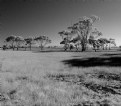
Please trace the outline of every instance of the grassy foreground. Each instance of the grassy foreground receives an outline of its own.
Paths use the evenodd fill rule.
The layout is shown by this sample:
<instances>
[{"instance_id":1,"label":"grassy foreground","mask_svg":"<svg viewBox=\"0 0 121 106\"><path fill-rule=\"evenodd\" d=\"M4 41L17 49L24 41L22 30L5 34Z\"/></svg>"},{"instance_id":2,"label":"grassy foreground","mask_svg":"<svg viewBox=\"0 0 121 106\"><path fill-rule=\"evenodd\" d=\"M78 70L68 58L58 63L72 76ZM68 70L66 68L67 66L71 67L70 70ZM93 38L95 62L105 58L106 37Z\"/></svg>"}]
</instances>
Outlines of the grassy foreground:
<instances>
[{"instance_id":1,"label":"grassy foreground","mask_svg":"<svg viewBox=\"0 0 121 106\"><path fill-rule=\"evenodd\" d=\"M120 64L121 58L121 51L95 52L83 52L85 53L77 52L41 52L17 51L0 51L0 106L121 106L121 62Z\"/></svg>"}]
</instances>

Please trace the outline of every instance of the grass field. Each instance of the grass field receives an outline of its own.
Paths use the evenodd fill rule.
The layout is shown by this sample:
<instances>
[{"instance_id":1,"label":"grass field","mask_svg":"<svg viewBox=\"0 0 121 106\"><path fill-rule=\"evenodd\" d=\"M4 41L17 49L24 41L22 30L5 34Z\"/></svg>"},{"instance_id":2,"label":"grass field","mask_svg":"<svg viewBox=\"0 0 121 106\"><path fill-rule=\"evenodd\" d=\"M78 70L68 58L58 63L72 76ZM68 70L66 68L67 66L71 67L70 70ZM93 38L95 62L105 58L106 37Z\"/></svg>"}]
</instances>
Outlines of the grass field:
<instances>
[{"instance_id":1,"label":"grass field","mask_svg":"<svg viewBox=\"0 0 121 106\"><path fill-rule=\"evenodd\" d=\"M120 64L121 58L121 51L114 50L108 51L101 51L95 52L91 51L83 52L65 52L57 51L59 52L53 51L44 52L34 51L4 51L0 50L0 106L121 106L121 62Z\"/></svg>"}]
</instances>

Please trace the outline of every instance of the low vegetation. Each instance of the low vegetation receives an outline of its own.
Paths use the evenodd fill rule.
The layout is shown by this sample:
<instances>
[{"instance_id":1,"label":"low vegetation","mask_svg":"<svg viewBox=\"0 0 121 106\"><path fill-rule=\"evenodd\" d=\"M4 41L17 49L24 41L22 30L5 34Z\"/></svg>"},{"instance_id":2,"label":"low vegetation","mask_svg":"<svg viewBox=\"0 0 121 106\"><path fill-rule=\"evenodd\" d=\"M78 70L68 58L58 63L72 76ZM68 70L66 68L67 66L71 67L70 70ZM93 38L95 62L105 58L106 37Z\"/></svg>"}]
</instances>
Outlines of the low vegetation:
<instances>
[{"instance_id":1,"label":"low vegetation","mask_svg":"<svg viewBox=\"0 0 121 106\"><path fill-rule=\"evenodd\" d=\"M121 53L120 51L100 52L87 52L83 53L77 52L38 52L40 53L27 51L26 52L22 51L1 51L0 54L0 105L3 106L120 106L121 104L121 69L120 71L121 64L114 66L111 62L110 58L117 58L120 62ZM97 64L93 61L94 65L90 64L85 64L89 67L84 67L85 62L89 62L87 60L94 57L106 60L104 61L100 61L104 64L97 63ZM78 59L79 61L83 61L79 66L71 64L73 63L68 60L74 60ZM105 65L105 61L106 63L108 65ZM64 62L68 62L68 64Z\"/></svg>"}]
</instances>

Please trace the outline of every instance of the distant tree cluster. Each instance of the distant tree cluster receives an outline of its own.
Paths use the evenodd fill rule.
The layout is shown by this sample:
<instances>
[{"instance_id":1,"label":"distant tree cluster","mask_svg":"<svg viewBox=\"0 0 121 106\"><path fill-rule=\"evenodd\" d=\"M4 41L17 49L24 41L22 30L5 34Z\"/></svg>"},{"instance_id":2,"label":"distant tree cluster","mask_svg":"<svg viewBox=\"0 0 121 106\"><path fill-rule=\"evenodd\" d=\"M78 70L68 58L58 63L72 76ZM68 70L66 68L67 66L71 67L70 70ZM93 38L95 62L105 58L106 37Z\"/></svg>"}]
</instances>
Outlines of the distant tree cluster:
<instances>
[{"instance_id":1,"label":"distant tree cluster","mask_svg":"<svg viewBox=\"0 0 121 106\"><path fill-rule=\"evenodd\" d=\"M71 50L74 48L77 50L81 49L82 52L87 50L87 49L90 45L96 52L99 49L111 49L111 45L112 45L116 46L115 39L109 38L111 39L108 39L104 37L102 37L103 34L96 28L94 27L94 23L100 20L101 19L97 16L93 15L89 17L84 16L80 18L79 18L78 22L74 23L73 25L68 27L67 30L64 30L58 33L62 38L62 41L59 43L64 45L64 50L67 51L68 49ZM51 42L50 38L44 35L42 35L34 37L30 37L24 38L22 36L18 36L10 35L12 36L8 36L5 40L5 45L3 45L3 50L7 49L8 48L12 48L14 50L19 50L19 48L25 48L25 50L29 47L31 51L31 48L33 44L37 44L40 49L43 50L43 49L47 44L51 43Z\"/></svg>"},{"instance_id":2,"label":"distant tree cluster","mask_svg":"<svg viewBox=\"0 0 121 106\"><path fill-rule=\"evenodd\" d=\"M42 50L45 46L46 45L52 42L51 41L47 36L37 36L39 37L35 37L34 39L38 44L41 49Z\"/></svg>"},{"instance_id":3,"label":"distant tree cluster","mask_svg":"<svg viewBox=\"0 0 121 106\"><path fill-rule=\"evenodd\" d=\"M40 46L41 50L48 44L52 42L51 41L49 38L50 37L48 37L44 35L44 36L33 37L23 38L22 36L18 36L10 35L12 36L8 36L5 40L4 43L6 44L4 45L3 46L3 50L7 49L8 48L12 48L14 51L16 47L17 50L19 50L19 48L25 48L25 51L27 47L29 47L31 51L31 48L33 44L37 44L39 48Z\"/></svg>"},{"instance_id":4,"label":"distant tree cluster","mask_svg":"<svg viewBox=\"0 0 121 106\"><path fill-rule=\"evenodd\" d=\"M100 48L107 49L108 44L109 46L109 50L111 45L111 44L116 45L115 40L111 38L109 40L105 38L101 38L97 39L98 37L102 36L102 33L101 32L97 30L98 29L94 27L94 23L99 20L101 19L97 16L93 15L89 17L84 16L84 17L79 18L79 21L76 23L75 23L71 26L67 28L68 29L60 32L59 33L59 34L62 38L62 42L61 40L60 44L64 44L64 50L75 48L78 50L80 46L81 48L81 50L84 51L87 49L87 45L91 45L95 51Z\"/></svg>"}]
</instances>

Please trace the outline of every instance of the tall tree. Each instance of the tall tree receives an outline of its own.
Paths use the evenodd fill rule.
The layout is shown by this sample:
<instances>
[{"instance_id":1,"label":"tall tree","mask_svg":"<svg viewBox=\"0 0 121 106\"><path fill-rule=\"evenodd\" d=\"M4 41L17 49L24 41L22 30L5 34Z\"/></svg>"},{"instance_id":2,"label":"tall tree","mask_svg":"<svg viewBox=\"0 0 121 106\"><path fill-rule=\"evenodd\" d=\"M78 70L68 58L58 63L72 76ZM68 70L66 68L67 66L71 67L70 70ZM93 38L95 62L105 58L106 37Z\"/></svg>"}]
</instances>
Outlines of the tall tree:
<instances>
[{"instance_id":1,"label":"tall tree","mask_svg":"<svg viewBox=\"0 0 121 106\"><path fill-rule=\"evenodd\" d=\"M42 50L47 44L51 43L51 39L50 41L49 37L45 36L37 36L39 37L35 37L34 39L37 43L41 49Z\"/></svg>"},{"instance_id":2,"label":"tall tree","mask_svg":"<svg viewBox=\"0 0 121 106\"><path fill-rule=\"evenodd\" d=\"M94 15L93 16L87 17L85 16L80 18L78 22L74 24L70 27L67 28L70 29L77 34L79 39L81 43L82 49L83 52L84 50L85 52L88 41L88 38L90 34L91 32L92 34L93 25L98 19L99 21L99 17Z\"/></svg>"},{"instance_id":3,"label":"tall tree","mask_svg":"<svg viewBox=\"0 0 121 106\"><path fill-rule=\"evenodd\" d=\"M106 38L99 38L98 41L100 42L101 46L103 49L103 50L106 49L107 51L108 44L111 42Z\"/></svg>"},{"instance_id":4,"label":"tall tree","mask_svg":"<svg viewBox=\"0 0 121 106\"><path fill-rule=\"evenodd\" d=\"M110 41L109 46L109 50L111 49L111 45L112 43L115 47L116 45L115 39L111 38L108 40Z\"/></svg>"},{"instance_id":5,"label":"tall tree","mask_svg":"<svg viewBox=\"0 0 121 106\"><path fill-rule=\"evenodd\" d=\"M9 43L13 50L14 50L15 46L15 44L14 46L15 42L16 36L12 35L8 37L5 39L5 42Z\"/></svg>"},{"instance_id":6,"label":"tall tree","mask_svg":"<svg viewBox=\"0 0 121 106\"><path fill-rule=\"evenodd\" d=\"M24 41L24 38L21 36L16 36L15 40L17 49L18 50L21 45Z\"/></svg>"},{"instance_id":7,"label":"tall tree","mask_svg":"<svg viewBox=\"0 0 121 106\"><path fill-rule=\"evenodd\" d=\"M29 37L24 39L25 41L25 45L29 45L30 51L31 49L31 47L33 43L34 39L33 37ZM26 46L25 49L26 51Z\"/></svg>"},{"instance_id":8,"label":"tall tree","mask_svg":"<svg viewBox=\"0 0 121 106\"><path fill-rule=\"evenodd\" d=\"M93 46L93 48L95 51L95 53L98 48L99 50L100 45L99 41L95 39L91 36L90 37L88 40L88 43Z\"/></svg>"},{"instance_id":9,"label":"tall tree","mask_svg":"<svg viewBox=\"0 0 121 106\"><path fill-rule=\"evenodd\" d=\"M73 35L73 33L74 32L65 30L60 32L59 31L58 35L59 33L62 38L62 42L61 40L60 44L64 44L64 50L66 51L70 46L70 42Z\"/></svg>"}]
</instances>

